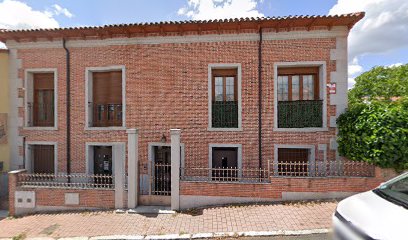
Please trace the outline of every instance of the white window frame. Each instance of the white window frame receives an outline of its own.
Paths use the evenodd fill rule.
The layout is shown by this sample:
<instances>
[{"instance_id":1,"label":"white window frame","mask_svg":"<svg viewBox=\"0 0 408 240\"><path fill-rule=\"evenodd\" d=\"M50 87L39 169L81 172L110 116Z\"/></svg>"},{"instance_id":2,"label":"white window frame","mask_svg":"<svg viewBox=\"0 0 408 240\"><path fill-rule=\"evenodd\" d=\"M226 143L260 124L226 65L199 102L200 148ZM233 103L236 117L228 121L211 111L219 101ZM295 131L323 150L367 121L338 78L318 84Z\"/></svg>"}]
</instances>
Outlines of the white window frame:
<instances>
[{"instance_id":1,"label":"white window frame","mask_svg":"<svg viewBox=\"0 0 408 240\"><path fill-rule=\"evenodd\" d=\"M94 173L94 147L97 146L107 146L112 147L112 176L115 176L115 167L116 157L119 153L115 152L120 148L122 152L123 156L122 156L124 160L122 164L123 164L123 168L125 166L126 158L126 143L124 142L86 142L85 146L86 160L86 166L85 173L88 174L93 175Z\"/></svg>"},{"instance_id":2,"label":"white window frame","mask_svg":"<svg viewBox=\"0 0 408 240\"><path fill-rule=\"evenodd\" d=\"M85 130L126 130L126 69L124 65L117 66L97 67L87 67L85 71ZM89 96L92 89L92 73L97 72L103 72L118 71L118 70L122 71L122 126L95 127L91 127L89 124L90 114L88 103L91 97L93 96Z\"/></svg>"},{"instance_id":3,"label":"white window frame","mask_svg":"<svg viewBox=\"0 0 408 240\"><path fill-rule=\"evenodd\" d=\"M285 177L298 177L296 176L279 176L278 171L278 153L279 149L283 148L298 149L309 149L310 153L309 156L308 163L312 166L315 166L316 154L316 149L315 145L306 145L286 144L274 144L274 149L273 174L274 176ZM309 177L315 175L315 169L312 167L310 168L309 169Z\"/></svg>"},{"instance_id":4,"label":"white window frame","mask_svg":"<svg viewBox=\"0 0 408 240\"><path fill-rule=\"evenodd\" d=\"M208 155L209 160L208 165L209 169L211 169L213 168L212 164L213 158L213 148L237 148L237 166L239 170L242 170L242 144L224 144L210 143L209 146L209 157ZM242 177L242 171L239 171L238 174L238 178L241 179ZM211 179L212 175L211 171L209 171L209 179Z\"/></svg>"},{"instance_id":5,"label":"white window frame","mask_svg":"<svg viewBox=\"0 0 408 240\"><path fill-rule=\"evenodd\" d=\"M278 62L274 64L274 97L273 101L274 104L273 131L294 132L309 132L324 131L328 131L327 122L327 92L326 88L327 76L326 61L307 61L303 62ZM322 127L302 128L278 128L278 85L277 87L278 80L278 68L282 68L284 67L319 67L319 90L320 88L319 97L323 100L322 119Z\"/></svg>"},{"instance_id":6,"label":"white window frame","mask_svg":"<svg viewBox=\"0 0 408 240\"><path fill-rule=\"evenodd\" d=\"M242 75L242 71L241 64L239 63L218 63L214 64L209 64L208 67L208 90L209 88L208 95L208 131L242 131L242 104L241 89ZM237 69L237 84L238 84L237 88L238 94L237 92L238 108L238 127L236 128L216 128L212 127L212 70L216 70L217 69Z\"/></svg>"},{"instance_id":7,"label":"white window frame","mask_svg":"<svg viewBox=\"0 0 408 240\"><path fill-rule=\"evenodd\" d=\"M53 131L58 130L58 73L57 68L31 68L29 69L25 69L24 86L25 91L24 96L24 116L25 114L24 121L24 130L49 130ZM33 74L37 73L54 73L54 126L49 127L35 126L30 126L28 122L29 117L28 104L29 100L33 101L34 90L33 81Z\"/></svg>"},{"instance_id":8,"label":"white window frame","mask_svg":"<svg viewBox=\"0 0 408 240\"><path fill-rule=\"evenodd\" d=\"M28 173L33 173L34 165L32 157L32 153L30 147L34 145L50 145L54 146L54 175L57 175L58 171L58 143L56 142L42 141L27 141L25 144L25 162L24 166Z\"/></svg>"}]
</instances>

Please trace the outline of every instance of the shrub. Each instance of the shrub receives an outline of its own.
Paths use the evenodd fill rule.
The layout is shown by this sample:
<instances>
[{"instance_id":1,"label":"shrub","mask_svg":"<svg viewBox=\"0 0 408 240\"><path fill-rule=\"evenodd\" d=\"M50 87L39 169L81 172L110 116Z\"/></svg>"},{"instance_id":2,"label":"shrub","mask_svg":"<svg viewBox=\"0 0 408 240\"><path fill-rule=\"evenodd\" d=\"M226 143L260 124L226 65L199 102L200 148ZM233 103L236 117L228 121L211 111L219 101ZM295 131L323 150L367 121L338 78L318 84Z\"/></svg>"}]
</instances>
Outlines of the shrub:
<instances>
[{"instance_id":1,"label":"shrub","mask_svg":"<svg viewBox=\"0 0 408 240\"><path fill-rule=\"evenodd\" d=\"M344 156L352 160L362 160L384 168L393 168L398 171L408 169L408 101L403 99L394 102L390 101L372 101L368 103L357 103L352 105L345 113L341 114L337 121L339 129L338 137L339 151L340 155Z\"/></svg>"}]
</instances>

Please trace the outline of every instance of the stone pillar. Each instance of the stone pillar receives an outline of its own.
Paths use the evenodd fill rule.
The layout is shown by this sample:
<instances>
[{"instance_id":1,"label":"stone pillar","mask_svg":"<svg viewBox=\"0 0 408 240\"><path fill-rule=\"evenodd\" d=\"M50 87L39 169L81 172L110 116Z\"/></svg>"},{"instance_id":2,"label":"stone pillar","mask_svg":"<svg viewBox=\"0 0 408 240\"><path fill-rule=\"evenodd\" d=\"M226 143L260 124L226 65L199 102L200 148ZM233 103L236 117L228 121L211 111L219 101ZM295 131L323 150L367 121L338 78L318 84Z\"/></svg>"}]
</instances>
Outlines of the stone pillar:
<instances>
[{"instance_id":1,"label":"stone pillar","mask_svg":"<svg viewBox=\"0 0 408 240\"><path fill-rule=\"evenodd\" d=\"M124 205L123 203L124 201L124 179L125 173L124 169L125 161L125 150L123 145L114 145L113 148L113 153L114 171L114 175L115 197L115 208L118 209L123 209Z\"/></svg>"},{"instance_id":2,"label":"stone pillar","mask_svg":"<svg viewBox=\"0 0 408 240\"><path fill-rule=\"evenodd\" d=\"M18 170L10 171L8 174L8 182L9 200L9 215L12 216L16 216L15 205L15 191L17 190L18 182L18 175L22 173L26 173L26 170L24 169L20 170Z\"/></svg>"},{"instance_id":3,"label":"stone pillar","mask_svg":"<svg viewBox=\"0 0 408 240\"><path fill-rule=\"evenodd\" d=\"M138 204L138 186L139 182L138 175L138 166L139 168L138 159L138 129L129 129L126 131L128 135L128 208L131 209L135 208Z\"/></svg>"},{"instance_id":4,"label":"stone pillar","mask_svg":"<svg viewBox=\"0 0 408 240\"><path fill-rule=\"evenodd\" d=\"M171 140L171 209L174 210L179 210L180 208L179 194L180 180L180 138L181 130L179 129L172 129L170 130Z\"/></svg>"}]
</instances>

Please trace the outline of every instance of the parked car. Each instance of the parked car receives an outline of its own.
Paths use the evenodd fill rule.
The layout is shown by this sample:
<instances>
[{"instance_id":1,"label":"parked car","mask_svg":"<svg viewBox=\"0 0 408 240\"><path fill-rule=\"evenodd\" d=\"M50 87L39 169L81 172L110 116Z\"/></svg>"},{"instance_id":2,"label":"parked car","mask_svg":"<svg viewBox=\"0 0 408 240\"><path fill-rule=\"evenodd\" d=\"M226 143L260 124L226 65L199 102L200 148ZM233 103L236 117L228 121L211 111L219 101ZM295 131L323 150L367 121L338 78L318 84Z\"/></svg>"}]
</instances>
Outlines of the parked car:
<instances>
[{"instance_id":1,"label":"parked car","mask_svg":"<svg viewBox=\"0 0 408 240\"><path fill-rule=\"evenodd\" d=\"M355 195L340 201L333 216L333 222L334 238L342 240L367 239L390 239L394 240L403 239L408 239L408 172L405 173L382 184L373 190Z\"/></svg>"}]
</instances>

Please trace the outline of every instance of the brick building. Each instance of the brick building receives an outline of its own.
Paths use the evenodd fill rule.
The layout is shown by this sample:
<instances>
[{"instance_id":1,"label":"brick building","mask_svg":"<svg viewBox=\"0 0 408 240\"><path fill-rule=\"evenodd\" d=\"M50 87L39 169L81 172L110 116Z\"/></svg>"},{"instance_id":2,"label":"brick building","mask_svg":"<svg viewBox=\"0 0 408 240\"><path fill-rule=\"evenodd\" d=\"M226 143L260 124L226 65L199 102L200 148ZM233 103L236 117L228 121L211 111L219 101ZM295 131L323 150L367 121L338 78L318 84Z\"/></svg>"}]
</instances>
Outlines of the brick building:
<instances>
[{"instance_id":1,"label":"brick building","mask_svg":"<svg viewBox=\"0 0 408 240\"><path fill-rule=\"evenodd\" d=\"M347 36L353 25L363 17L364 12L337 16L319 16L148 23L73 28L0 31L0 40L5 41L10 53L10 86L16 94L11 100L18 126L10 129L14 169L25 168L28 173L12 173L11 190L21 189L10 199L17 202L18 196L35 196L36 205L80 207L133 207L137 204L173 204L175 209L203 205L236 202L315 198L341 196L367 189L379 182L372 167L343 160L336 151L336 119L347 107ZM48 184L46 189L32 188L33 182ZM34 172L43 176L40 180L33 177Z\"/></svg>"}]
</instances>

